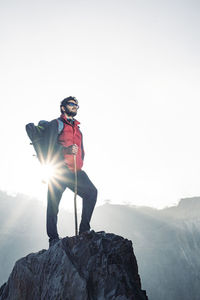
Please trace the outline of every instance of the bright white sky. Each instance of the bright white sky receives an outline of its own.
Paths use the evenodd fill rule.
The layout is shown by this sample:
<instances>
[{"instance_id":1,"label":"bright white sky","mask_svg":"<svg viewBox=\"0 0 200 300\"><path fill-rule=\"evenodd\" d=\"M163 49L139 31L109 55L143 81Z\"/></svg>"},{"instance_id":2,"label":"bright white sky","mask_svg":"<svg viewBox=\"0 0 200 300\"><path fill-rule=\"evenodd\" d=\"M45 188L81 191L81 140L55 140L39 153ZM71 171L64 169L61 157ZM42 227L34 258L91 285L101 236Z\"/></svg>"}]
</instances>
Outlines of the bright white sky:
<instances>
[{"instance_id":1,"label":"bright white sky","mask_svg":"<svg viewBox=\"0 0 200 300\"><path fill-rule=\"evenodd\" d=\"M81 123L86 153L84 169L97 187L99 191L98 203L102 204L104 200L110 199L114 203L128 202L135 205L162 207L177 203L182 197L200 196L200 92L199 88L200 70L199 54L200 50L200 2L192 0L64 0L0 0L0 37L1 45L0 68L1 96L0 123L1 128L0 169L1 174L0 188L9 192L21 192L35 196L45 201L46 197L46 186L41 184L39 163L32 156L33 151L25 132L25 124L31 122L37 123L41 119L50 120L59 116L59 104L62 99L70 95L78 97L80 108L77 118ZM68 191L63 202L73 203L73 194Z\"/></svg>"}]
</instances>

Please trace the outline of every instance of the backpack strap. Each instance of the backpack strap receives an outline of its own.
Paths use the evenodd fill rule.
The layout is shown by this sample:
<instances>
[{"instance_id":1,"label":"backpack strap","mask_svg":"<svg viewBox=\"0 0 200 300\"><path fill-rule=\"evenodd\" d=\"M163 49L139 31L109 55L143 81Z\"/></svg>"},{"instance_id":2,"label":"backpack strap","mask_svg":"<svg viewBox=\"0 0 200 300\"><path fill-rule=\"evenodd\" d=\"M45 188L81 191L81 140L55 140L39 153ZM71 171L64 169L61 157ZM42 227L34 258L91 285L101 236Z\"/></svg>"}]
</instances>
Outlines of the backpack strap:
<instances>
[{"instance_id":1,"label":"backpack strap","mask_svg":"<svg viewBox=\"0 0 200 300\"><path fill-rule=\"evenodd\" d=\"M59 118L57 119L58 125L58 135L60 135L63 130L64 126L64 125L63 121Z\"/></svg>"}]
</instances>

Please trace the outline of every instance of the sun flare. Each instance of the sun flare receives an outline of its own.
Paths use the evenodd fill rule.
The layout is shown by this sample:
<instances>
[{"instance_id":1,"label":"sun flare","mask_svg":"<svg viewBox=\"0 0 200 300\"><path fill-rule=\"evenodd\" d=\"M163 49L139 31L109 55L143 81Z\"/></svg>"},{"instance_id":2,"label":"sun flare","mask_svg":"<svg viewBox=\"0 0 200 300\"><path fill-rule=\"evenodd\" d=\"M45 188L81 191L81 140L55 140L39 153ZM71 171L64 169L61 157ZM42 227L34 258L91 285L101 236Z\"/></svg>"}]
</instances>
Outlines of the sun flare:
<instances>
[{"instance_id":1,"label":"sun flare","mask_svg":"<svg viewBox=\"0 0 200 300\"><path fill-rule=\"evenodd\" d=\"M54 177L55 173L55 166L51 164L43 164L45 165L41 165L41 179L43 183L48 183L50 179L52 179Z\"/></svg>"}]
</instances>

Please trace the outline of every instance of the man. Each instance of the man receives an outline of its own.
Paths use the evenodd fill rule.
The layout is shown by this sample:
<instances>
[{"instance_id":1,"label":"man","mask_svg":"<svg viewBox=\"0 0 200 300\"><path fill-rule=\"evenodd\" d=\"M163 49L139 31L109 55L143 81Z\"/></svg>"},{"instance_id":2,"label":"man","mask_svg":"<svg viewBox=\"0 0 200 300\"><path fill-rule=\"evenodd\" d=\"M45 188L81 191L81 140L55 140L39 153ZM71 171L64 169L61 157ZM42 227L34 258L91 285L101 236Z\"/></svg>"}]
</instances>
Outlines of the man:
<instances>
[{"instance_id":1,"label":"man","mask_svg":"<svg viewBox=\"0 0 200 300\"><path fill-rule=\"evenodd\" d=\"M83 139L79 127L79 122L74 118L76 115L79 107L77 99L71 96L63 99L60 105L61 115L58 123L58 119L56 125L59 128L59 123L63 121L63 127L61 132L57 137L57 150L61 151L61 156L62 158L57 165L55 176L53 176L49 182L48 189L47 219L47 233L49 237L49 245L52 246L60 239L57 230L57 218L59 205L62 195L66 188L68 188L73 191L75 186L75 170L74 155L76 160L77 176L77 193L82 199L82 215L79 230L79 234L90 230L90 222L97 197L97 190L87 175L82 169L84 156ZM55 121L54 119L53 125L55 128ZM51 126L49 126L49 130L52 131ZM55 150L53 155L56 155ZM55 133L54 135L54 141L55 139Z\"/></svg>"}]
</instances>

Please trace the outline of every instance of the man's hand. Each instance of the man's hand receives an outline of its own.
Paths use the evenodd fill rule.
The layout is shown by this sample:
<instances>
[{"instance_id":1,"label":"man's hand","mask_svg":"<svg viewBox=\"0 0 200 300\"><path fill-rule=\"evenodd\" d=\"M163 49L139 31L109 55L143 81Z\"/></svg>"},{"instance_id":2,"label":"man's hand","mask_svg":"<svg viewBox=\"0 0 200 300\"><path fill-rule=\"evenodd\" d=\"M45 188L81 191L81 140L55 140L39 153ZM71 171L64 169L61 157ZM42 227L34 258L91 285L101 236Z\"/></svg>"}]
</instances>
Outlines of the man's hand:
<instances>
[{"instance_id":1,"label":"man's hand","mask_svg":"<svg viewBox=\"0 0 200 300\"><path fill-rule=\"evenodd\" d=\"M76 144L72 144L74 145L71 145L67 147L65 147L65 153L70 154L76 155L78 152L78 146Z\"/></svg>"}]
</instances>

